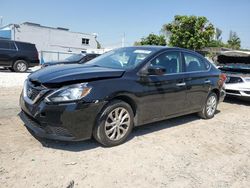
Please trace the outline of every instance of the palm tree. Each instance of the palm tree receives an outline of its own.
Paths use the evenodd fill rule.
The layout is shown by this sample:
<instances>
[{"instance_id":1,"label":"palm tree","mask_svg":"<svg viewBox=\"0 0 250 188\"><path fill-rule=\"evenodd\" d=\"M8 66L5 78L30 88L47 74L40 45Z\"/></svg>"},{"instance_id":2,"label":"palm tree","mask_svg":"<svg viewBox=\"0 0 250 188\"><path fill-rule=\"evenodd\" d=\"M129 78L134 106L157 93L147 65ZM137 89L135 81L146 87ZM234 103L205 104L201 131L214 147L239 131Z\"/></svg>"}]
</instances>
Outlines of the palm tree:
<instances>
[{"instance_id":1,"label":"palm tree","mask_svg":"<svg viewBox=\"0 0 250 188\"><path fill-rule=\"evenodd\" d=\"M241 46L241 41L236 32L230 31L230 36L228 42L228 47L234 49L239 49Z\"/></svg>"}]
</instances>

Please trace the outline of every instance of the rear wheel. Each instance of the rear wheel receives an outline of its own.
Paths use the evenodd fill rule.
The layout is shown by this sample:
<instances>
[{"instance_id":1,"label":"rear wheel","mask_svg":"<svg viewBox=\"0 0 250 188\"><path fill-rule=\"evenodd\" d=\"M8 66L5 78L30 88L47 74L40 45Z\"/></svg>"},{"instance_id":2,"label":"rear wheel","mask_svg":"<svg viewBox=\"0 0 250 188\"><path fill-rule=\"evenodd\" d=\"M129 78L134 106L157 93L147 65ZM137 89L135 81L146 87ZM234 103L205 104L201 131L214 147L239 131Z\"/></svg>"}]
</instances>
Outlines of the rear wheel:
<instances>
[{"instance_id":1,"label":"rear wheel","mask_svg":"<svg viewBox=\"0 0 250 188\"><path fill-rule=\"evenodd\" d=\"M28 68L28 65L26 61L24 60L18 60L14 63L13 68L15 72L26 72Z\"/></svg>"},{"instance_id":2,"label":"rear wheel","mask_svg":"<svg viewBox=\"0 0 250 188\"><path fill-rule=\"evenodd\" d=\"M204 119L209 119L213 118L217 108L218 102L218 98L216 94L212 92L212 93L209 94L207 98L204 106L201 112L199 112L199 116L203 118Z\"/></svg>"},{"instance_id":3,"label":"rear wheel","mask_svg":"<svg viewBox=\"0 0 250 188\"><path fill-rule=\"evenodd\" d=\"M130 105L124 102L119 100L115 100L115 101L110 102L102 111L98 119L96 127L94 128L93 135L96 140L100 143L105 146L113 146L121 144L125 141L132 130L133 126L133 121L134 115Z\"/></svg>"}]
</instances>

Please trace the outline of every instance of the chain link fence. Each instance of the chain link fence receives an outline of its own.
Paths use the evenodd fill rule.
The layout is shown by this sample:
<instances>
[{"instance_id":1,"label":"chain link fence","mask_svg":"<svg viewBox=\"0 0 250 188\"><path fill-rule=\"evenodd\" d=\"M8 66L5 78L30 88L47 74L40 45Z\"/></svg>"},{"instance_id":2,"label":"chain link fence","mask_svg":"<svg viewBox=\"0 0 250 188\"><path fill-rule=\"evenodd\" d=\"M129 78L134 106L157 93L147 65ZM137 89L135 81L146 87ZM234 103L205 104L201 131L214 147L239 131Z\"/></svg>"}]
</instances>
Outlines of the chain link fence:
<instances>
[{"instance_id":1,"label":"chain link fence","mask_svg":"<svg viewBox=\"0 0 250 188\"><path fill-rule=\"evenodd\" d=\"M77 53L67 52L61 52L45 51L41 51L40 54L40 60L41 64L45 63L46 62L56 61L60 61L64 60L69 57Z\"/></svg>"}]
</instances>

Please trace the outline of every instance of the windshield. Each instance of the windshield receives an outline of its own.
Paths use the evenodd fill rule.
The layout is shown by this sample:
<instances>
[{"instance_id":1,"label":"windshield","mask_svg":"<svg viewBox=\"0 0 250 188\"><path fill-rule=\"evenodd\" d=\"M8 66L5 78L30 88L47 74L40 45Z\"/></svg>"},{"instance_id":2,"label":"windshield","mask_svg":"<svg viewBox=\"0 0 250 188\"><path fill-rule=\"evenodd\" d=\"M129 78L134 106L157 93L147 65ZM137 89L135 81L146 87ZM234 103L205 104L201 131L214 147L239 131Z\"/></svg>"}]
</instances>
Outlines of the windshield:
<instances>
[{"instance_id":1,"label":"windshield","mask_svg":"<svg viewBox=\"0 0 250 188\"><path fill-rule=\"evenodd\" d=\"M73 55L72 55L65 59L67 61L79 61L86 55L82 54L75 54Z\"/></svg>"},{"instance_id":2,"label":"windshield","mask_svg":"<svg viewBox=\"0 0 250 188\"><path fill-rule=\"evenodd\" d=\"M151 49L149 50L140 49L136 48L121 48L109 52L98 57L86 63L86 64L91 65L95 65L103 67L111 68L120 69L126 70L135 68L138 65L153 52Z\"/></svg>"}]
</instances>

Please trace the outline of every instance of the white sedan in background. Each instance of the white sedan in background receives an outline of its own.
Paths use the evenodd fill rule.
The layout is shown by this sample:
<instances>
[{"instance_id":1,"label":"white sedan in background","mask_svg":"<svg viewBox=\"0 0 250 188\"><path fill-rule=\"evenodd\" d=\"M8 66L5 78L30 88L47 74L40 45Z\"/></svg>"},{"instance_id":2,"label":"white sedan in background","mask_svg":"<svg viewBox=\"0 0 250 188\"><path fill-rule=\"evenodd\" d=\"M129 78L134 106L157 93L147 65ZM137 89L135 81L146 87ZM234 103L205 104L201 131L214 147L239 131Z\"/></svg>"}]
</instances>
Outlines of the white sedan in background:
<instances>
[{"instance_id":1,"label":"white sedan in background","mask_svg":"<svg viewBox=\"0 0 250 188\"><path fill-rule=\"evenodd\" d=\"M227 95L236 96L238 97L250 99L250 52L240 51L226 51L217 56L218 57L217 61L219 62L219 67L218 67L222 72L226 74L227 78L225 85L226 93Z\"/></svg>"}]
</instances>

